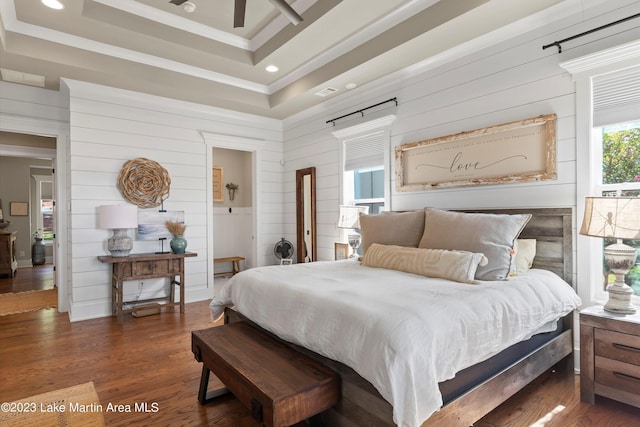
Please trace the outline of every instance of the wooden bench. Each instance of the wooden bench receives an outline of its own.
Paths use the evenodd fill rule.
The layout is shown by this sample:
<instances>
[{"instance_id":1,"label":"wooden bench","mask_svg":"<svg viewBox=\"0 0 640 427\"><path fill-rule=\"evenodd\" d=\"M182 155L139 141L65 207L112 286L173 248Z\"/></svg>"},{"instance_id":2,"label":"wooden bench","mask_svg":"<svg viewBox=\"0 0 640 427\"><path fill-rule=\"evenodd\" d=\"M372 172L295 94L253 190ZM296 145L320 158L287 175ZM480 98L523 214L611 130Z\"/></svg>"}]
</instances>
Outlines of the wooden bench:
<instances>
[{"instance_id":1,"label":"wooden bench","mask_svg":"<svg viewBox=\"0 0 640 427\"><path fill-rule=\"evenodd\" d=\"M241 271L240 265L240 261L244 261L245 257L235 256L234 257L216 258L214 260L214 264L223 263L231 263L231 271L219 272L214 273L214 276L223 275L227 275L229 274L234 275Z\"/></svg>"},{"instance_id":2,"label":"wooden bench","mask_svg":"<svg viewBox=\"0 0 640 427\"><path fill-rule=\"evenodd\" d=\"M232 393L249 409L256 420L269 427L291 426L323 411L336 404L339 396L339 379L338 374L325 366L244 322L235 323L192 332L192 350L197 361L203 364L198 400L204 404L228 392ZM226 387L207 392L210 372L214 373Z\"/></svg>"}]
</instances>

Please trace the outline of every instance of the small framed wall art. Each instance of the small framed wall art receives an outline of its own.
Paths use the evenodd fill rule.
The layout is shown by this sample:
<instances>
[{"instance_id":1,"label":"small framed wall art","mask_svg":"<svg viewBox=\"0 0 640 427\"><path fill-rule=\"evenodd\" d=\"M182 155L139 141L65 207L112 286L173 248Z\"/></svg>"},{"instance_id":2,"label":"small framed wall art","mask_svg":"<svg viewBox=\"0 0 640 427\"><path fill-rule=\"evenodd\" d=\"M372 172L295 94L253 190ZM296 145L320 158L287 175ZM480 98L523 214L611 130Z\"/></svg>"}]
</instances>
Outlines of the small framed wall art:
<instances>
[{"instance_id":1,"label":"small framed wall art","mask_svg":"<svg viewBox=\"0 0 640 427\"><path fill-rule=\"evenodd\" d=\"M215 166L213 168L213 201L224 201L223 182L223 167Z\"/></svg>"},{"instance_id":2,"label":"small framed wall art","mask_svg":"<svg viewBox=\"0 0 640 427\"><path fill-rule=\"evenodd\" d=\"M336 242L334 246L335 256L335 260L340 260L347 259L349 255L349 245L345 243L338 243Z\"/></svg>"},{"instance_id":3,"label":"small framed wall art","mask_svg":"<svg viewBox=\"0 0 640 427\"><path fill-rule=\"evenodd\" d=\"M28 202L10 202L10 215L13 216L27 216L28 214Z\"/></svg>"}]
</instances>

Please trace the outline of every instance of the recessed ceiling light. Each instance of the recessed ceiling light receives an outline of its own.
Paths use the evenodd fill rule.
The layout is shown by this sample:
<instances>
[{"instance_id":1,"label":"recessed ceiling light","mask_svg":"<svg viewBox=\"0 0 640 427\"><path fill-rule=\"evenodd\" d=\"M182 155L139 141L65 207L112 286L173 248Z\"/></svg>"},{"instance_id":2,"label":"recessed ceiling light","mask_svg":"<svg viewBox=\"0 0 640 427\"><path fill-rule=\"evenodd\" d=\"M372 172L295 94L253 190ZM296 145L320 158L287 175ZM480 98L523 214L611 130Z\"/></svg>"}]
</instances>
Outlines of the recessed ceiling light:
<instances>
[{"instance_id":1,"label":"recessed ceiling light","mask_svg":"<svg viewBox=\"0 0 640 427\"><path fill-rule=\"evenodd\" d=\"M58 10L64 9L65 5L58 0L41 0L42 4L50 8Z\"/></svg>"},{"instance_id":2,"label":"recessed ceiling light","mask_svg":"<svg viewBox=\"0 0 640 427\"><path fill-rule=\"evenodd\" d=\"M183 6L183 10L188 13L192 13L195 11L196 7L197 6L193 3L189 1L187 1L181 6Z\"/></svg>"},{"instance_id":3,"label":"recessed ceiling light","mask_svg":"<svg viewBox=\"0 0 640 427\"><path fill-rule=\"evenodd\" d=\"M349 83L344 86L348 89L353 89L357 87L357 84L355 83Z\"/></svg>"},{"instance_id":4,"label":"recessed ceiling light","mask_svg":"<svg viewBox=\"0 0 640 427\"><path fill-rule=\"evenodd\" d=\"M269 65L264 69L269 72L276 72L280 69L277 66L273 65Z\"/></svg>"}]
</instances>

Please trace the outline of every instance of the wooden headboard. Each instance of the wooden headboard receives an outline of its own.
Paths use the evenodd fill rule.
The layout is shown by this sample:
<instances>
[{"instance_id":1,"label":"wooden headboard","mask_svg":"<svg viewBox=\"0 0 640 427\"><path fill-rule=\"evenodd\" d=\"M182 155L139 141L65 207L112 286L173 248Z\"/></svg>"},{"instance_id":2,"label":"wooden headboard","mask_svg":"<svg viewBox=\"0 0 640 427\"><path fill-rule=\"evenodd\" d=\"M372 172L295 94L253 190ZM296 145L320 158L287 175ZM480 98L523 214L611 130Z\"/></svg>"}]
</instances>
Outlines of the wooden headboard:
<instances>
[{"instance_id":1,"label":"wooden headboard","mask_svg":"<svg viewBox=\"0 0 640 427\"><path fill-rule=\"evenodd\" d=\"M536 254L533 264L533 268L550 270L562 277L565 281L573 286L573 273L572 222L573 214L571 208L533 208L531 209L477 209L473 210L461 209L457 211L476 213L517 214L529 214L533 216L519 236L524 239L536 239Z\"/></svg>"}]
</instances>

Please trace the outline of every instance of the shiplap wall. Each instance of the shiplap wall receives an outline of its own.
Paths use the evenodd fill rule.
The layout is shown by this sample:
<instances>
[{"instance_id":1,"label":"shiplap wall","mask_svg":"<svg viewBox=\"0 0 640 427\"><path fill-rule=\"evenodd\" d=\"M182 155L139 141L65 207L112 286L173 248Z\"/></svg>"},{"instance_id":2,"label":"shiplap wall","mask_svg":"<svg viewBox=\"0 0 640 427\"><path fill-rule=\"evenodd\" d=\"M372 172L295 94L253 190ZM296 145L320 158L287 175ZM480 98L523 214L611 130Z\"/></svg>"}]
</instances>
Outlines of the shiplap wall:
<instances>
[{"instance_id":1,"label":"shiplap wall","mask_svg":"<svg viewBox=\"0 0 640 427\"><path fill-rule=\"evenodd\" d=\"M301 167L315 166L318 177L318 259L333 259L333 243L341 237L336 225L341 194L340 142L330 135L332 131L364 123L369 119L358 115L342 120L334 127L325 121L394 97L399 99L399 107L389 104L377 109L376 114L396 114L397 118L391 126L390 159L397 145L552 113L557 114L557 180L507 185L494 185L412 192L396 192L395 187L395 163L391 160L391 210L419 209L428 206L444 208L557 207L576 207L576 162L575 85L570 75L559 67L560 62L571 57L611 46L634 37L633 29L637 24L629 23L564 45L562 54L555 48L543 50L544 45L637 13L640 1L615 0L607 3L594 2L594 7L583 10L582 5L574 2L575 10L563 10L564 17L549 24L523 28L519 35L507 38L490 47L467 53L447 62L426 65L423 73L406 77L407 73L399 73L351 92L326 103L321 108L309 110L285 120L285 188L292 190L295 184L295 170ZM290 238L295 237L295 203L291 196L285 203L285 231Z\"/></svg>"},{"instance_id":2,"label":"shiplap wall","mask_svg":"<svg viewBox=\"0 0 640 427\"><path fill-rule=\"evenodd\" d=\"M265 144L270 154L258 156L268 161L257 164L258 173L281 159L281 141L281 126L281 122L248 115L231 114L227 111L184 103L76 81L64 80L69 96L70 124L69 154L70 158L71 240L72 320L110 315L110 265L99 263L97 256L107 254L106 241L111 232L97 227L96 208L101 205L126 203L116 186L118 176L124 162L141 156L155 161L167 170L171 178L171 191L164 203L165 210L181 210L185 212L187 251L199 253L197 258L186 258L186 302L211 298L213 294L211 286L212 262L209 258L213 251L208 251L208 218L213 216L213 208L208 206L207 181L210 176L207 166L207 157L211 156L203 136L204 132L270 140ZM257 191L266 190L277 198L282 191L281 174L269 174L266 182L258 184ZM127 282L124 292L134 299L140 292L157 291L157 283L145 284L141 288L139 283ZM152 252L160 249L158 242L134 241L133 252ZM256 239L263 255L271 240L258 235ZM257 263L263 263L266 257L259 257ZM262 208L257 204L258 218ZM263 227L264 233L268 234L269 228Z\"/></svg>"},{"instance_id":3,"label":"shiplap wall","mask_svg":"<svg viewBox=\"0 0 640 427\"><path fill-rule=\"evenodd\" d=\"M58 306L60 311L67 311L69 307L69 300L70 296L68 282L69 267L67 263L67 255L69 251L67 230L68 216L64 208L67 204L68 185L67 174L68 161L66 149L66 145L68 138L68 108L65 93L34 87L0 81L0 130L12 132L48 136L56 138L56 201L58 206L56 252L56 282L58 286ZM20 151L26 157L38 157L43 154L29 149ZM7 143L0 140L0 145Z\"/></svg>"}]
</instances>

